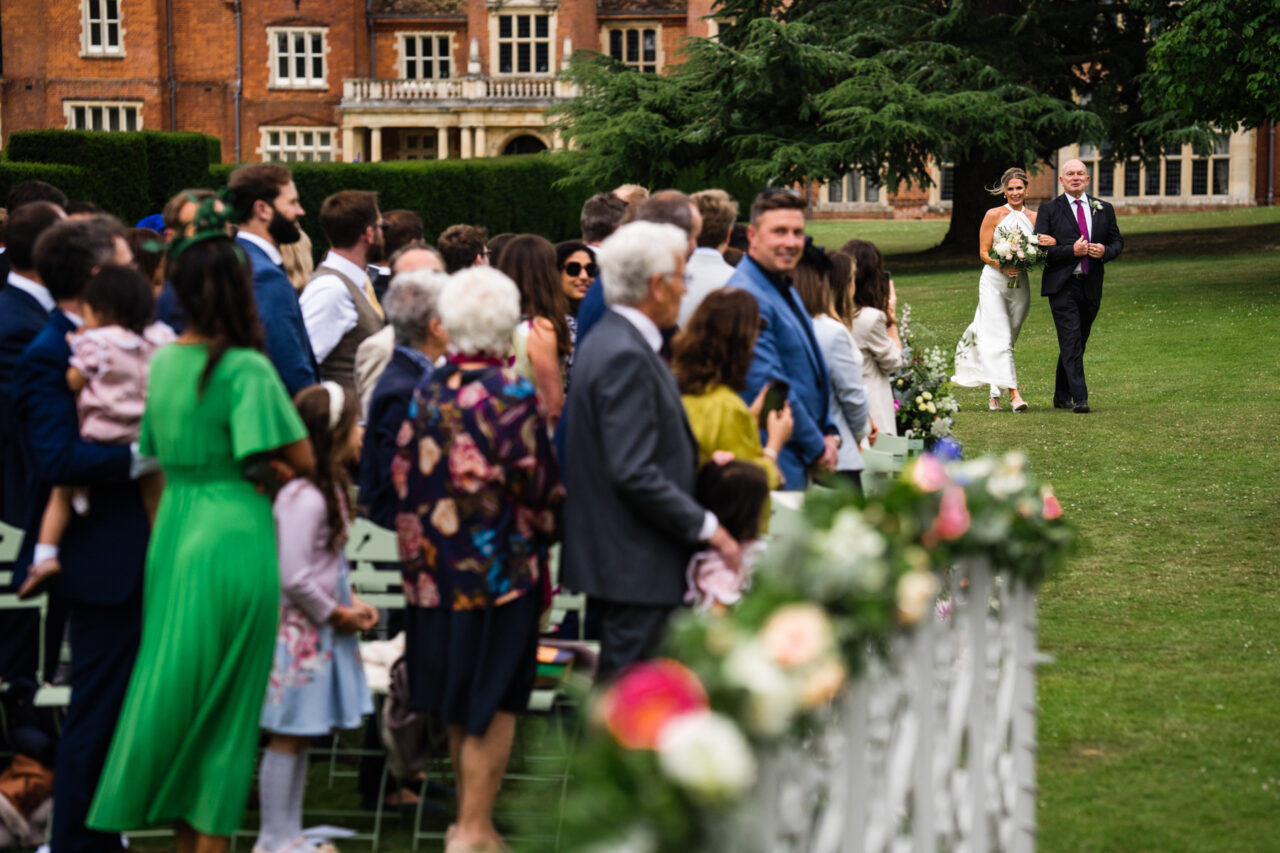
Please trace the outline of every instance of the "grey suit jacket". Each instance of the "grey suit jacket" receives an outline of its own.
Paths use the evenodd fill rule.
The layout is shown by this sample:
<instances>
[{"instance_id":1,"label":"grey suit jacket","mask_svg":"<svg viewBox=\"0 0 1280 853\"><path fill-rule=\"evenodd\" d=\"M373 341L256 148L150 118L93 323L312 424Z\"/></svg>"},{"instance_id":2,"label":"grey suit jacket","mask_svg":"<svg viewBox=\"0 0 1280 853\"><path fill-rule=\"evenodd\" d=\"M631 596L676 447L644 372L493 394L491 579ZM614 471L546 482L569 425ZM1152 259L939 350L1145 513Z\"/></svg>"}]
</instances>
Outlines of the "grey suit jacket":
<instances>
[{"instance_id":1,"label":"grey suit jacket","mask_svg":"<svg viewBox=\"0 0 1280 853\"><path fill-rule=\"evenodd\" d=\"M685 591L685 571L705 518L705 511L693 498L697 466L697 443L690 430L674 376L628 319L608 310L576 354L572 383L572 403L567 409L565 480L567 492L561 581L570 589L615 602L654 605L678 605Z\"/></svg>"}]
</instances>

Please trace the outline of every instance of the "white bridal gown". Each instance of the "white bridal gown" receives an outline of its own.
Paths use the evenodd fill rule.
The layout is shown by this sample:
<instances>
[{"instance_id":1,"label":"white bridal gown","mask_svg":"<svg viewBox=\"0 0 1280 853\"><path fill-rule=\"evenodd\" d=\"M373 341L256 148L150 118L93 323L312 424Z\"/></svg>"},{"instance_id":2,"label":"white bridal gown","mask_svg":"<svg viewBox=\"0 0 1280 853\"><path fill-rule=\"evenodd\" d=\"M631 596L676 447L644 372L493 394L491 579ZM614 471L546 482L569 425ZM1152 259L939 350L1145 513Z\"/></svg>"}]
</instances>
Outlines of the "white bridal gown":
<instances>
[{"instance_id":1,"label":"white bridal gown","mask_svg":"<svg viewBox=\"0 0 1280 853\"><path fill-rule=\"evenodd\" d=\"M1016 287L1009 287L1010 276L985 264L979 283L979 298L974 320L966 330L956 348L954 383L965 387L990 386L990 396L997 397L1005 390L1018 387L1013 355L1013 348L1029 310L1030 296L1028 275L1025 270L1019 273ZM1019 228L1029 235L1034 235L1034 226L1023 211L1015 211L1005 204L1008 213L997 226L997 230Z\"/></svg>"}]
</instances>

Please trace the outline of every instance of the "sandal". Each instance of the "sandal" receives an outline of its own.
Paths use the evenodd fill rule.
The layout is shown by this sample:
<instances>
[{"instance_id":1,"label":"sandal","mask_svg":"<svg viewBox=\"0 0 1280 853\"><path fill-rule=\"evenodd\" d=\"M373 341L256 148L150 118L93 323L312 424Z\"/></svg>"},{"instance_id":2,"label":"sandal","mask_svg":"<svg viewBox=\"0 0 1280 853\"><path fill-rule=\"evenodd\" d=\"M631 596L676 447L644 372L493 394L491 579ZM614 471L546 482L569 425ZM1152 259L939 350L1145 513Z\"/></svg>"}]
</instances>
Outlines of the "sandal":
<instances>
[{"instance_id":1,"label":"sandal","mask_svg":"<svg viewBox=\"0 0 1280 853\"><path fill-rule=\"evenodd\" d=\"M989 411L1000 411L1001 409L998 397L992 397L989 401Z\"/></svg>"},{"instance_id":2,"label":"sandal","mask_svg":"<svg viewBox=\"0 0 1280 853\"><path fill-rule=\"evenodd\" d=\"M1025 413L1028 409L1028 404L1019 396L1017 397L1011 397L1011 411L1018 413Z\"/></svg>"}]
</instances>

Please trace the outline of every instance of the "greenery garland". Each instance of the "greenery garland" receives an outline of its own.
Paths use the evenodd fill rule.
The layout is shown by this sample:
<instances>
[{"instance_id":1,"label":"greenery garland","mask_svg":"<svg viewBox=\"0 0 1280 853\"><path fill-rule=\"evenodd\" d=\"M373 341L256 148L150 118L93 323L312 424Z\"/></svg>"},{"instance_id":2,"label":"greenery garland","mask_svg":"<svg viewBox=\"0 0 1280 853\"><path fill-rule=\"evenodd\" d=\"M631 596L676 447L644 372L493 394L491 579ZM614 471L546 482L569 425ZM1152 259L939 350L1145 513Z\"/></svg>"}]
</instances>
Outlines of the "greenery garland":
<instances>
[{"instance_id":1,"label":"greenery garland","mask_svg":"<svg viewBox=\"0 0 1280 853\"><path fill-rule=\"evenodd\" d=\"M862 671L869 655L885 653L891 637L934 615L940 575L965 557L985 557L1013 582L1035 586L1063 564L1076 539L1052 490L1031 479L1022 453L947 464L928 453L917 458L879 494L865 499L846 490L811 489L799 511L780 510L772 524L769 546L755 570L751 590L734 609L717 613L683 611L674 621L664 648L665 658L632 667L604 691L582 702L589 709L573 761L569 798L561 816L540 808L524 829L533 836L555 836L547 821L562 819L560 849L622 853L722 849L732 814L755 781L755 755L781 739L803 737L851 676Z\"/></svg>"}]
</instances>

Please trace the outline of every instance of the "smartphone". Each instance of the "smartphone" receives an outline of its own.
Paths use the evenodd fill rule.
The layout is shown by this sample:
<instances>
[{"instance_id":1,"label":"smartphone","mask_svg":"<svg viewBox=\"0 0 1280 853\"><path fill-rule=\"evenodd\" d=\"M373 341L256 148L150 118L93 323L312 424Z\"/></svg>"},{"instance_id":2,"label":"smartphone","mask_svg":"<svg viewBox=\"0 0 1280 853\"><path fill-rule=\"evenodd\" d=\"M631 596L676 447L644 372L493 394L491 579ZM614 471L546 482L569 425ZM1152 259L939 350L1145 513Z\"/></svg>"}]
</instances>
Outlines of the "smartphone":
<instances>
[{"instance_id":1,"label":"smartphone","mask_svg":"<svg viewBox=\"0 0 1280 853\"><path fill-rule=\"evenodd\" d=\"M768 424L768 417L771 412L780 410L786 405L790 388L789 383L780 379L774 379L769 382L764 401L759 414L758 427L762 430L767 430Z\"/></svg>"}]
</instances>

